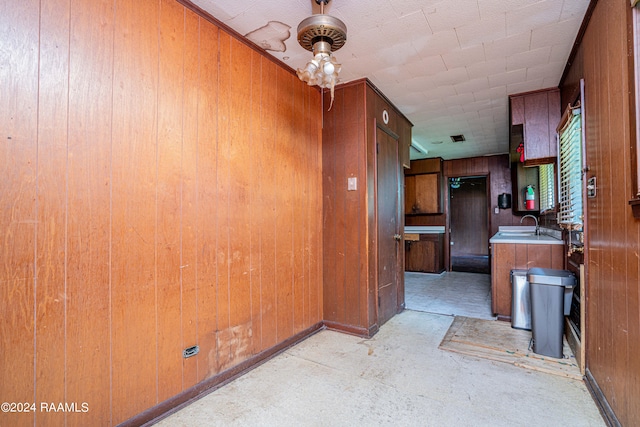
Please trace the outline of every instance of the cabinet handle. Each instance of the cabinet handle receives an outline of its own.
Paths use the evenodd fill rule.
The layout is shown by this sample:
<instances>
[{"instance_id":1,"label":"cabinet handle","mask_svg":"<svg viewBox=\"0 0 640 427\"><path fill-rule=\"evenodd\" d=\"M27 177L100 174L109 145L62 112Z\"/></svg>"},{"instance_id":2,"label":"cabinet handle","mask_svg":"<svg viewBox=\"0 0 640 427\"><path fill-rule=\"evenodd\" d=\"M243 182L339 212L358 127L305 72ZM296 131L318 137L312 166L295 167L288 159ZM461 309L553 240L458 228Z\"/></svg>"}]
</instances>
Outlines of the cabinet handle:
<instances>
[{"instance_id":1,"label":"cabinet handle","mask_svg":"<svg viewBox=\"0 0 640 427\"><path fill-rule=\"evenodd\" d=\"M402 240L402 236L400 234L396 234L392 237L397 241L398 241Z\"/></svg>"}]
</instances>

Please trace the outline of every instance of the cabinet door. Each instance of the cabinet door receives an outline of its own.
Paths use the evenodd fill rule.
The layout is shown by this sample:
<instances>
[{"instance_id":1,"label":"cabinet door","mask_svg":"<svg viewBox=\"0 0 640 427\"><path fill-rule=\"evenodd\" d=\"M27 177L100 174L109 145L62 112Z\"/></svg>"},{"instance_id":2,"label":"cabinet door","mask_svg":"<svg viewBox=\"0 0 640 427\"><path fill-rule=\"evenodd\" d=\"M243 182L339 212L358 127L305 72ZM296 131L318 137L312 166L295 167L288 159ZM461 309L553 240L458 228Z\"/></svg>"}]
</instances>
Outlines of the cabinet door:
<instances>
[{"instance_id":1,"label":"cabinet door","mask_svg":"<svg viewBox=\"0 0 640 427\"><path fill-rule=\"evenodd\" d=\"M420 240L414 241L405 241L405 271L439 273L444 270L443 256L443 240L441 234L420 234Z\"/></svg>"},{"instance_id":2,"label":"cabinet door","mask_svg":"<svg viewBox=\"0 0 640 427\"><path fill-rule=\"evenodd\" d=\"M524 158L525 162L551 158L557 156L556 129L561 117L560 94L557 88L510 96L511 155L513 160L520 158L516 150L521 140L524 144Z\"/></svg>"},{"instance_id":3,"label":"cabinet door","mask_svg":"<svg viewBox=\"0 0 640 427\"><path fill-rule=\"evenodd\" d=\"M405 183L406 187L405 212L408 214L430 214L441 213L440 192L440 174L421 174L419 175L410 175L405 177Z\"/></svg>"}]
</instances>

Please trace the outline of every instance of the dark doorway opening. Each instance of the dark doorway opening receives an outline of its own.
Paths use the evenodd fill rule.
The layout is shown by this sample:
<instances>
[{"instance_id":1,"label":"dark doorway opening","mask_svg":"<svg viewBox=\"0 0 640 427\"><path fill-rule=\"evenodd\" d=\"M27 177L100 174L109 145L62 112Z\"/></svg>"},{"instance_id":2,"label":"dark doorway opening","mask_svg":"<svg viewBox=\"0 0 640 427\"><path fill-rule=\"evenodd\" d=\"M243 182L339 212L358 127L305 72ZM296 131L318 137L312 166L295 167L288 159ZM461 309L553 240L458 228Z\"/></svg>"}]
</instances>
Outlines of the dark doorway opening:
<instances>
[{"instance_id":1,"label":"dark doorway opening","mask_svg":"<svg viewBox=\"0 0 640 427\"><path fill-rule=\"evenodd\" d=\"M449 179L450 245L451 271L480 273L489 274L490 270L488 243L487 177L461 177Z\"/></svg>"}]
</instances>

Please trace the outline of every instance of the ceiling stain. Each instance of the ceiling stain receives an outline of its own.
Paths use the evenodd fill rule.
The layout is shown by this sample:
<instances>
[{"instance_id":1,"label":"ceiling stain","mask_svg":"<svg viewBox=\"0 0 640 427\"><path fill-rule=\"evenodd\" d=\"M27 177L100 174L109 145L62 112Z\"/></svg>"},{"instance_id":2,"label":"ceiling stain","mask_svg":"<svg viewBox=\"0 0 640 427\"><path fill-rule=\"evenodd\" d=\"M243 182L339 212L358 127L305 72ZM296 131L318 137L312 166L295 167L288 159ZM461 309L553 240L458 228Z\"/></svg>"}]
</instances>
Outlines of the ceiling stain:
<instances>
[{"instance_id":1,"label":"ceiling stain","mask_svg":"<svg viewBox=\"0 0 640 427\"><path fill-rule=\"evenodd\" d=\"M286 46L284 42L290 37L290 26L284 23L277 21L269 21L266 25L248 33L244 36L267 51L284 52L286 51Z\"/></svg>"}]
</instances>

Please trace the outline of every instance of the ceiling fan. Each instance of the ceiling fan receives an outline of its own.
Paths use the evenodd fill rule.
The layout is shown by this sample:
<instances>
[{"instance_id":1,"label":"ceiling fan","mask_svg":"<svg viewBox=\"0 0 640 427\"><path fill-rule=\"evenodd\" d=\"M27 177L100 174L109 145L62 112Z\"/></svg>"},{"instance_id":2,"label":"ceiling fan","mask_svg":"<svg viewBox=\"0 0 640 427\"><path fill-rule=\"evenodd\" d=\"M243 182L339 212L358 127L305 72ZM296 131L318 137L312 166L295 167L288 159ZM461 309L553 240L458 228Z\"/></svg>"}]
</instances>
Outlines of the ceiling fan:
<instances>
[{"instance_id":1,"label":"ceiling fan","mask_svg":"<svg viewBox=\"0 0 640 427\"><path fill-rule=\"evenodd\" d=\"M311 86L316 85L323 88L331 88L331 98L330 111L334 97L334 89L342 66L337 61L333 53L341 48L346 42L347 29L345 24L339 19L324 13L324 6L328 4L331 0L315 0L321 8L320 14L311 15L299 23L297 36L298 42L304 49L313 52L314 56L304 67L297 69L298 78Z\"/></svg>"}]
</instances>

